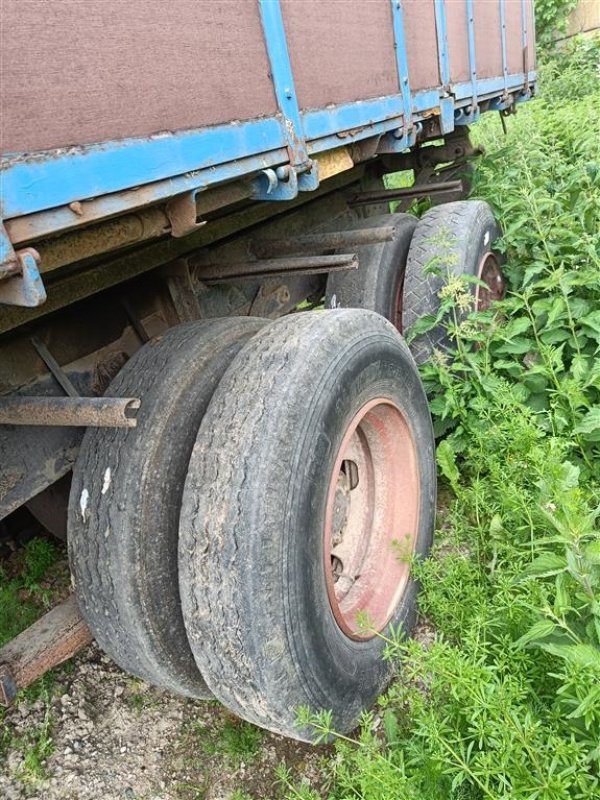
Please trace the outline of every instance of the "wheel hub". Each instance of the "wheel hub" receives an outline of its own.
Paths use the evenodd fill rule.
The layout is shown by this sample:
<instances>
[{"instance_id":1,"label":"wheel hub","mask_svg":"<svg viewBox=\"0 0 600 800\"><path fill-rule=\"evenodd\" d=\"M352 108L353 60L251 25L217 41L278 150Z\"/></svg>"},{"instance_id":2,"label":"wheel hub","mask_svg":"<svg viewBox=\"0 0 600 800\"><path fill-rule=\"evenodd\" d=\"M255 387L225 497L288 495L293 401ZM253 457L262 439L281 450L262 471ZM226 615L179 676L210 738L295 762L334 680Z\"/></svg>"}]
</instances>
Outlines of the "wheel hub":
<instances>
[{"instance_id":1,"label":"wheel hub","mask_svg":"<svg viewBox=\"0 0 600 800\"><path fill-rule=\"evenodd\" d=\"M388 400L376 399L368 403L356 414L345 434L332 472L327 503L324 538L324 564L329 602L337 623L344 633L353 639L369 639L384 628L396 609L407 584L409 573L408 559L401 559L399 551L409 556L414 552L419 512L419 486L415 445L409 428L400 410Z\"/></svg>"},{"instance_id":2,"label":"wheel hub","mask_svg":"<svg viewBox=\"0 0 600 800\"><path fill-rule=\"evenodd\" d=\"M477 286L475 294L475 307L477 311L483 311L488 309L493 301L504 299L505 291L505 282L502 270L496 255L492 252L488 252L482 257L477 274L479 279L485 283L486 287Z\"/></svg>"}]
</instances>

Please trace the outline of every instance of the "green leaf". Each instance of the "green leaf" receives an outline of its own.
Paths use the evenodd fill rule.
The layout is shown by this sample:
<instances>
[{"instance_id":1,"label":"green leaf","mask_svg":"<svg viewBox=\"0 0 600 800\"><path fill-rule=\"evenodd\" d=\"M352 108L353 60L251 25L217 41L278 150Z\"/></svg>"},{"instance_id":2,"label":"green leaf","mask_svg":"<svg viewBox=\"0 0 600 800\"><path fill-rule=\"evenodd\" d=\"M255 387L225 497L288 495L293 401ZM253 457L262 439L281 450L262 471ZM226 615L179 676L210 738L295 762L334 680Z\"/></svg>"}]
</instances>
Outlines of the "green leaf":
<instances>
[{"instance_id":1,"label":"green leaf","mask_svg":"<svg viewBox=\"0 0 600 800\"><path fill-rule=\"evenodd\" d=\"M600 538L599 540L592 542L586 546L584 551L585 557L590 564L596 565L600 565Z\"/></svg>"},{"instance_id":2,"label":"green leaf","mask_svg":"<svg viewBox=\"0 0 600 800\"><path fill-rule=\"evenodd\" d=\"M398 740L399 727L397 718L394 712L391 708L387 708L383 715L383 725L386 738L388 744L395 744Z\"/></svg>"},{"instance_id":3,"label":"green leaf","mask_svg":"<svg viewBox=\"0 0 600 800\"><path fill-rule=\"evenodd\" d=\"M572 664L584 667L590 667L600 672L600 649L588 644L577 644L573 645L546 643L543 643L539 645L546 651Z\"/></svg>"},{"instance_id":4,"label":"green leaf","mask_svg":"<svg viewBox=\"0 0 600 800\"><path fill-rule=\"evenodd\" d=\"M527 632L516 641L516 646L521 647L525 645L547 637L553 634L557 631L557 627L553 621L548 619L543 619L534 624Z\"/></svg>"},{"instance_id":5,"label":"green leaf","mask_svg":"<svg viewBox=\"0 0 600 800\"><path fill-rule=\"evenodd\" d=\"M535 577L539 578L552 576L566 571L567 565L565 557L550 553L544 553L535 558L527 567L523 574L527 577Z\"/></svg>"},{"instance_id":6,"label":"green leaf","mask_svg":"<svg viewBox=\"0 0 600 800\"><path fill-rule=\"evenodd\" d=\"M595 311L579 319L579 323L592 330L596 333L600 335L600 311Z\"/></svg>"},{"instance_id":7,"label":"green leaf","mask_svg":"<svg viewBox=\"0 0 600 800\"><path fill-rule=\"evenodd\" d=\"M600 406L596 406L586 413L579 423L575 426L574 431L575 433L590 434L600 429Z\"/></svg>"},{"instance_id":8,"label":"green leaf","mask_svg":"<svg viewBox=\"0 0 600 800\"><path fill-rule=\"evenodd\" d=\"M437 450L437 460L441 471L444 476L448 480L455 492L458 492L458 482L460 478L460 474L456 464L455 452L447 439L439 443Z\"/></svg>"}]
</instances>

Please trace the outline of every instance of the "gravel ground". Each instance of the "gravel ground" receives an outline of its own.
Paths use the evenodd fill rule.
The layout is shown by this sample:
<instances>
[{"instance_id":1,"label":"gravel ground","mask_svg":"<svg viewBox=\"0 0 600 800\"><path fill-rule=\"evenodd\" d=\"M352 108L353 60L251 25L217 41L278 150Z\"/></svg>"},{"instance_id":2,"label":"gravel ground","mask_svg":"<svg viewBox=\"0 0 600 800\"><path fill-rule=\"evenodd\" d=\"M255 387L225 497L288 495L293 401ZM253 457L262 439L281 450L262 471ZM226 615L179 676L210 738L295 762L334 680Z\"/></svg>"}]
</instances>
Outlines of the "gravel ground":
<instances>
[{"instance_id":1,"label":"gravel ground","mask_svg":"<svg viewBox=\"0 0 600 800\"><path fill-rule=\"evenodd\" d=\"M281 794L276 784L274 770L281 763L287 764L297 778L318 789L320 780L320 762L326 751L263 732L234 718L218 704L180 699L126 675L92 645L75 658L70 669L60 671L52 688L51 699L23 700L8 711L5 720L6 730L13 739L5 763L0 765L0 797L7 800L160 800L237 800L236 791L253 798L277 798ZM27 737L49 720L51 754L41 760L42 779L33 775L24 760Z\"/></svg>"}]
</instances>

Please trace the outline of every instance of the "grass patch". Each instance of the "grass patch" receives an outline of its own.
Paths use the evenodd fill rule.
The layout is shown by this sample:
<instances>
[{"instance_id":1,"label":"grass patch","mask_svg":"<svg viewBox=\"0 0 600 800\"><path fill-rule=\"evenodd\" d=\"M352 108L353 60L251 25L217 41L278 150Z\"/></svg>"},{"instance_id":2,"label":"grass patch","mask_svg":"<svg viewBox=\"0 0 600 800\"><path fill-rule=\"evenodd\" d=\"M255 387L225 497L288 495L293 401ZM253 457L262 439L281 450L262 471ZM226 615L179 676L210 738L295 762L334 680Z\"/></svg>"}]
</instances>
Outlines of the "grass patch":
<instances>
[{"instance_id":1,"label":"grass patch","mask_svg":"<svg viewBox=\"0 0 600 800\"><path fill-rule=\"evenodd\" d=\"M249 764L253 762L259 753L264 736L264 731L242 720L234 719L226 719L223 725L212 736L198 740L201 750L207 755L216 755L226 758L232 766L237 767L242 763ZM202 734L202 728L197 733Z\"/></svg>"},{"instance_id":2,"label":"grass patch","mask_svg":"<svg viewBox=\"0 0 600 800\"><path fill-rule=\"evenodd\" d=\"M0 568L0 647L33 623L46 611L63 597L68 583L68 569L60 548L49 539L40 537L31 540L13 554ZM4 766L9 749L21 754L21 762L17 770L17 777L24 783L36 785L45 775L45 763L52 751L52 715L50 703L56 675L54 671L48 673L26 690L21 691L17 700L32 703L39 701L45 704L44 717L41 723L31 725L22 735L15 735L7 720L7 710L0 707L0 768Z\"/></svg>"},{"instance_id":3,"label":"grass patch","mask_svg":"<svg viewBox=\"0 0 600 800\"><path fill-rule=\"evenodd\" d=\"M453 353L437 353L422 371L439 440L438 467L453 496L432 557L413 566L422 582L421 610L437 632L432 645L392 639L387 656L399 662L399 679L380 700L378 710L365 714L358 738L341 737L331 730L329 714L300 713L320 737L335 736L337 755L332 761L330 799L397 800L591 800L600 796L600 322L600 90L598 78L599 44L587 41L545 63L542 73L542 97L522 107L504 136L494 114L473 129L488 153L479 166L473 194L491 203L506 231L502 242L510 293L488 312L454 315L470 298L468 286L457 280L442 296L443 319L454 342ZM280 776L290 798L317 798L306 787L294 787L284 773Z\"/></svg>"}]
</instances>

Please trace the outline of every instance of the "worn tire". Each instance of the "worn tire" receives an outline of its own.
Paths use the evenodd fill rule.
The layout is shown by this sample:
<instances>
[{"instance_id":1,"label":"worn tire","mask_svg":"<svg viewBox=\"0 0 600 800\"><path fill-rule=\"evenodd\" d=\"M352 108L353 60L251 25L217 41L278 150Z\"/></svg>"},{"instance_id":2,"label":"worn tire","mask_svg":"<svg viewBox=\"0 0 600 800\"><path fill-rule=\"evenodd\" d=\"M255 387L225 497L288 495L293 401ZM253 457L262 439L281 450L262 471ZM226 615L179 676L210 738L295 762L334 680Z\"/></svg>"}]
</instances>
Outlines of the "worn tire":
<instances>
[{"instance_id":1,"label":"worn tire","mask_svg":"<svg viewBox=\"0 0 600 800\"><path fill-rule=\"evenodd\" d=\"M383 215L358 221L354 227L375 227L387 225L394 225L396 229L395 237L390 241L356 247L359 263L358 269L331 273L328 277L326 289L325 308L362 308L378 312L401 330L401 309L402 291L407 257L411 240L418 221L415 217L409 214L398 213Z\"/></svg>"},{"instance_id":2,"label":"worn tire","mask_svg":"<svg viewBox=\"0 0 600 800\"><path fill-rule=\"evenodd\" d=\"M196 697L210 696L190 651L181 614L177 570L177 542L181 496L190 455L201 419L221 376L244 343L264 325L263 319L231 318L183 323L145 345L131 358L111 384L107 396L138 396L142 400L135 428L95 428L86 431L74 470L69 513L69 557L79 607L99 645L120 667L152 683L184 695Z\"/></svg>"},{"instance_id":3,"label":"worn tire","mask_svg":"<svg viewBox=\"0 0 600 800\"><path fill-rule=\"evenodd\" d=\"M501 258L492 252L494 242L503 234L488 204L478 200L471 200L447 203L431 209L423 215L416 228L409 250L405 276L403 300L403 332L408 333L413 325L424 315L437 315L440 305L439 292L447 282L447 272L462 275L478 276L487 256L496 261L499 269ZM424 363L436 349L444 351L452 346L444 326L440 324L431 330L414 338L409 346L417 364ZM431 263L441 270L442 275L428 274L425 270ZM501 296L503 292L503 282L497 294ZM471 290L476 294L476 287L471 283ZM490 290L495 291L495 286L490 285Z\"/></svg>"},{"instance_id":4,"label":"worn tire","mask_svg":"<svg viewBox=\"0 0 600 800\"><path fill-rule=\"evenodd\" d=\"M391 677L393 666L382 658L385 641L379 636L357 641L344 633L337 623L328 596L327 573L332 563L324 552L324 514L344 432L358 409L372 398L388 398L402 411L411 432L421 492L413 495L416 553L425 554L431 543L435 510L435 464L433 435L426 398L407 346L391 324L375 313L362 310L338 310L325 313L313 312L282 318L262 330L239 352L217 388L201 425L190 461L181 510L179 578L184 620L194 657L212 692L232 711L249 721L286 736L311 741L312 731L295 725L298 706L332 711L332 723L338 731L351 730ZM415 620L417 585L408 575L401 597L395 599L384 633L393 625L409 631Z\"/></svg>"}]
</instances>

